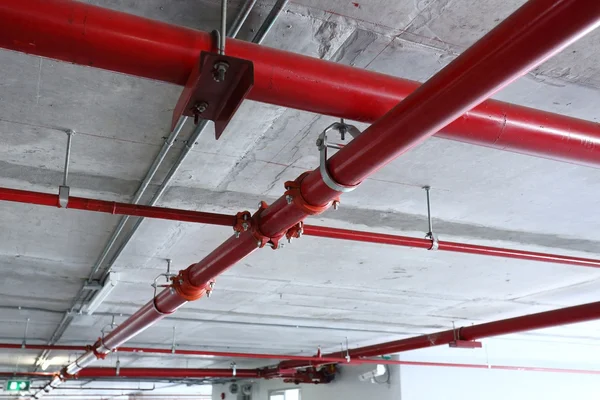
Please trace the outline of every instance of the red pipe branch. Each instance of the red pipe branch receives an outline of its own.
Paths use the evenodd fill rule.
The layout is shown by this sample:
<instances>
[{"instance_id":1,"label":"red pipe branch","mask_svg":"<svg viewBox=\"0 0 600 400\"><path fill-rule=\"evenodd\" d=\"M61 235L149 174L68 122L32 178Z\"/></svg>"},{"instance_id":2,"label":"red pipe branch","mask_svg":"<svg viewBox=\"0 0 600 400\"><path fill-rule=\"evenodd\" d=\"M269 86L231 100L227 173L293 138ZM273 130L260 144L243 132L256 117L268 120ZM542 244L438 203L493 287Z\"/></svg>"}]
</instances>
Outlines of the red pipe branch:
<instances>
[{"instance_id":1,"label":"red pipe branch","mask_svg":"<svg viewBox=\"0 0 600 400\"><path fill-rule=\"evenodd\" d=\"M354 349L349 351L350 357L372 357L435 346L448 344L456 340L471 341L489 337L512 334L570 324L586 322L600 319L600 302L586 304L502 320L463 327L458 330L449 330L391 342ZM283 367L288 368L284 363ZM334 352L331 356L335 356Z\"/></svg>"},{"instance_id":2,"label":"red pipe branch","mask_svg":"<svg viewBox=\"0 0 600 400\"><path fill-rule=\"evenodd\" d=\"M331 158L327 167L333 180L344 186L355 186L398 156L409 150L447 125L506 85L600 24L600 3L583 0L532 0L527 3L376 122ZM61 375L67 377L78 373L95 361L186 303L201 297L209 290L211 280L268 242L275 243L289 230L307 217L328 208L339 196L341 191L331 189L317 169L287 184L289 191L270 206L265 206L252 216L250 230L231 237L201 261L180 272L172 287L162 292L108 335L94 344L92 349L64 368ZM91 54L109 49L104 42L104 47L95 48L89 44L101 33L112 35L109 13L97 21L108 24L94 29L95 18L83 7L69 1L56 3L67 6L58 15L71 17L70 32L76 31L81 17L85 23L85 37L72 36L69 45L76 46L85 43ZM24 19L16 10L14 18L26 24L26 30L10 21L11 28L27 34L35 20ZM43 23L52 20L54 2L32 2L48 13ZM120 54L135 55L136 51L126 47L128 42L118 42ZM49 42L40 37L41 44L56 48L56 35ZM62 381L57 377L44 388L50 391ZM270 85L278 90L273 79L275 68L270 66ZM260 86L261 67L257 66L257 86ZM44 29L55 30L59 27L48 23ZM262 52L264 48L252 48L257 52ZM16 1L15 7L23 11ZM131 37L135 41L140 42L138 37ZM319 94L323 93L324 87L320 87ZM230 47L236 48L235 41Z\"/></svg>"},{"instance_id":3,"label":"red pipe branch","mask_svg":"<svg viewBox=\"0 0 600 400\"><path fill-rule=\"evenodd\" d=\"M162 368L120 368L118 374L116 369L112 368L86 368L76 375L81 378L104 378L108 377L137 378L231 378L260 378L261 376L258 369L237 369L234 377L232 369L184 369Z\"/></svg>"},{"instance_id":4,"label":"red pipe branch","mask_svg":"<svg viewBox=\"0 0 600 400\"><path fill-rule=\"evenodd\" d=\"M593 375L600 375L600 370L593 370L539 367L483 364L457 363L416 361L388 360L373 360L377 364L395 365L417 367L432 367L455 368L498 370L551 373L576 374ZM156 372L144 372L151 370L135 368L135 373L143 376L132 376L129 368L122 368L118 377L126 378L141 378L146 377L159 379L160 378L168 378L181 377L185 374L187 378L197 377L200 375L212 375L210 376L202 376L203 378L216 377L231 377L232 373L231 370L199 369L191 370L177 370L171 369L165 374L160 374L161 369L156 370ZM116 378L116 370L111 368L89 368L80 372L79 377L94 378L105 378L109 377ZM25 372L17 373L13 371L0 371L0 376L5 377L46 377L53 376L53 373L39 372ZM240 378L256 378L256 370L240 370L245 371ZM125 370L125 375L120 373ZM225 371L230 372L227 376ZM215 375L226 375L224 376L213 376Z\"/></svg>"},{"instance_id":5,"label":"red pipe branch","mask_svg":"<svg viewBox=\"0 0 600 400\"><path fill-rule=\"evenodd\" d=\"M187 350L164 348L130 347L119 347L118 353L136 353L170 355L205 356L239 359L260 359L298 361L310 362L310 365L320 365L332 363L348 365L359 365L372 364L439 367L486 369L522 371L582 374L600 374L600 370L590 370L517 366L482 364L448 363L438 362L410 361L383 359L351 358L349 363L344 357L304 356L257 353L226 352L203 350ZM86 346L66 345L28 345L16 344L0 343L0 349L14 349L80 351L86 351ZM105 371L107 369L99 368L92 369L88 368L77 376L84 377L91 377L98 369L103 376L115 376ZM15 372L0 372L0 376L15 375ZM52 376L54 373L43 373L38 376ZM157 377L159 373L155 373L152 377ZM112 373L116 373L115 369L111 369Z\"/></svg>"},{"instance_id":6,"label":"red pipe branch","mask_svg":"<svg viewBox=\"0 0 600 400\"><path fill-rule=\"evenodd\" d=\"M209 34L71 0L4 0L0 5L0 47L88 66L184 85L201 51L211 50L211 39ZM312 112L366 122L376 121L419 87L419 83L265 47L229 38L227 51L228 55L253 60L255 73L255 83L249 99ZM467 143L596 167L600 165L600 124L492 100L488 100L473 109L442 129L437 136ZM532 27L549 14L570 6L564 1L522 23ZM588 1L580 5L580 12L595 15L597 2ZM516 62L523 54L511 54L497 65ZM567 21L579 21L583 15L568 10ZM521 40L523 29L512 32L515 42ZM542 30L550 36L558 34L546 25ZM537 44L535 40L531 42L532 49Z\"/></svg>"},{"instance_id":7,"label":"red pipe branch","mask_svg":"<svg viewBox=\"0 0 600 400\"><path fill-rule=\"evenodd\" d=\"M152 218L226 226L233 226L235 222L235 216L213 213L167 208L141 205L106 201L70 196L68 203L68 208L87 211L132 216ZM52 194L5 188L0 188L0 201L5 201L56 207L59 207L59 196L56 194Z\"/></svg>"},{"instance_id":8,"label":"red pipe branch","mask_svg":"<svg viewBox=\"0 0 600 400\"><path fill-rule=\"evenodd\" d=\"M136 205L76 197L71 197L67 208L96 212L180 221L234 227L236 216L229 215L159 207ZM600 260L577 257L477 245L445 241L439 241L438 250L498 257L599 268ZM375 243L414 248L429 249L432 244L431 240L427 239L327 227L309 225L305 224L303 230L304 235L362 242ZM0 201L6 201L56 207L58 203L58 195L13 189L0 188Z\"/></svg>"}]
</instances>

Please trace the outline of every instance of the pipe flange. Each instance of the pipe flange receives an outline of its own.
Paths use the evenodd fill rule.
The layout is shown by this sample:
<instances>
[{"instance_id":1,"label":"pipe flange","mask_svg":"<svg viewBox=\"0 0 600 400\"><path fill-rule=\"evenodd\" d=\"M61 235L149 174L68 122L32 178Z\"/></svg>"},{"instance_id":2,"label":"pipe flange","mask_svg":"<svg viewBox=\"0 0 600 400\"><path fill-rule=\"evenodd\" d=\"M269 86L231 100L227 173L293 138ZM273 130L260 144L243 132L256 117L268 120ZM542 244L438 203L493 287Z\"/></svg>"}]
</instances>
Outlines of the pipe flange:
<instances>
[{"instance_id":1,"label":"pipe flange","mask_svg":"<svg viewBox=\"0 0 600 400\"><path fill-rule=\"evenodd\" d=\"M308 176L311 172L304 172L295 181L287 181L284 186L286 190L284 194L290 205L292 203L296 206L303 212L308 215L317 215L324 212L333 205L335 209L337 203L339 203L339 198L337 198L332 201L320 206L315 206L306 202L301 192L301 184L304 178Z\"/></svg>"},{"instance_id":2,"label":"pipe flange","mask_svg":"<svg viewBox=\"0 0 600 400\"><path fill-rule=\"evenodd\" d=\"M269 207L267 203L263 201L259 202L259 207L252 217L250 226L250 230L257 242L257 247L262 248L268 245L274 250L276 250L283 247L283 243L280 243L280 240L285 236L285 232L282 233L276 236L271 237L263 234L260 230L260 220L262 212Z\"/></svg>"},{"instance_id":3,"label":"pipe flange","mask_svg":"<svg viewBox=\"0 0 600 400\"><path fill-rule=\"evenodd\" d=\"M173 282L172 286L179 296L183 298L188 301L194 301L199 299L203 296L208 292L207 285L209 286L212 281L204 285L199 287L194 285L190 282L189 275L189 268L179 272L179 275L171 278Z\"/></svg>"}]
</instances>

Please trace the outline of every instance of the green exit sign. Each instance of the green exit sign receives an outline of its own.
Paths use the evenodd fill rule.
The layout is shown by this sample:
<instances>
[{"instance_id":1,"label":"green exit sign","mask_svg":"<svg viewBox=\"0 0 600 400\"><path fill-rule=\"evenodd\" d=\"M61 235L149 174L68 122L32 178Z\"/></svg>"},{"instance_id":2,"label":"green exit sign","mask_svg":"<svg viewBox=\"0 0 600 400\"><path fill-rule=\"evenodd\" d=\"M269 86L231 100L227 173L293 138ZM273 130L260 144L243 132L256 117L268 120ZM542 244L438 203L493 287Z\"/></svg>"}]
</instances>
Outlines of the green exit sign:
<instances>
[{"instance_id":1,"label":"green exit sign","mask_svg":"<svg viewBox=\"0 0 600 400\"><path fill-rule=\"evenodd\" d=\"M5 391L26 391L30 389L30 381L28 380L8 380L5 386Z\"/></svg>"}]
</instances>

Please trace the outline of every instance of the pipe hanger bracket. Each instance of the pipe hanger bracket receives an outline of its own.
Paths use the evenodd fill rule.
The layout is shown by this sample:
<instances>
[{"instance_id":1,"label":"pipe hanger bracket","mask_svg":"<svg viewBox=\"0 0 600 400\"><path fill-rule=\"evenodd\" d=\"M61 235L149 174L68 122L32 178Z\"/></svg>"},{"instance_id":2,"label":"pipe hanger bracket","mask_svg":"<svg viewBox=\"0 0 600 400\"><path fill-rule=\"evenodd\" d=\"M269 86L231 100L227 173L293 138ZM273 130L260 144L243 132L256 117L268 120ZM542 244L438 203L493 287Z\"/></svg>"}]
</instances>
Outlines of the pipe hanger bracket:
<instances>
[{"instance_id":1,"label":"pipe hanger bracket","mask_svg":"<svg viewBox=\"0 0 600 400\"><path fill-rule=\"evenodd\" d=\"M320 153L320 161L319 170L325 184L331 189L338 192L345 193L353 191L360 183L352 186L338 183L330 174L327 165L327 148L342 149L345 145L333 144L327 142L327 133L332 130L338 130L343 137L348 126L344 123L336 122L326 128L319 136L316 142L317 147ZM350 130L351 135L354 136L351 132Z\"/></svg>"}]
</instances>

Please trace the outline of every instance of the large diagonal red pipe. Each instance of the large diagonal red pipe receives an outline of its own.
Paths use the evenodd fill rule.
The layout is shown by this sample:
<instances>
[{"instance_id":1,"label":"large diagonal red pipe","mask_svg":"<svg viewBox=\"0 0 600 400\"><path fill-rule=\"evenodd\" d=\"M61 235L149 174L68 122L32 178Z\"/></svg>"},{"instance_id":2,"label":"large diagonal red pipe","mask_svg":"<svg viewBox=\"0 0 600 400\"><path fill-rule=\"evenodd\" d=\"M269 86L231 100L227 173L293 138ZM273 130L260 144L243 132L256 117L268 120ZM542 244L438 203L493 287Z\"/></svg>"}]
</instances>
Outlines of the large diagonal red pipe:
<instances>
[{"instance_id":1,"label":"large diagonal red pipe","mask_svg":"<svg viewBox=\"0 0 600 400\"><path fill-rule=\"evenodd\" d=\"M85 2L66 0L1 0L0 5L0 47L88 66L184 85L200 52L211 48L209 34L90 5ZM374 122L419 87L419 83L231 39L227 43L228 55L249 59L254 62L255 84L249 99L312 112L366 122ZM553 159L594 166L600 166L600 125L594 123L506 103L489 100L478 106L447 126L437 135L448 139ZM596 5L589 1L581 7L586 11ZM530 23L535 24L537 19L531 18ZM500 64L513 62L505 59Z\"/></svg>"},{"instance_id":2,"label":"large diagonal red pipe","mask_svg":"<svg viewBox=\"0 0 600 400\"><path fill-rule=\"evenodd\" d=\"M398 156L409 150L447 125L506 85L596 27L600 22L600 3L586 0L531 0L366 130L331 158L328 163L328 168L333 179L345 186L356 185ZM257 233L262 237L274 238L282 234L314 212L327 208L341 193L328 187L318 169L298 178L294 192L280 198L260 213L255 214L250 230L231 237L201 261L180 272L172 287L162 292L108 335L94 344L92 349L64 368L62 376L73 375L90 365L97 357L101 357L169 314L174 312L189 300L200 298L208 288L211 280L257 249ZM45 389L50 390L62 381L57 376ZM264 246L264 241L259 240L258 244ZM124 43L118 45L125 49Z\"/></svg>"}]
</instances>

